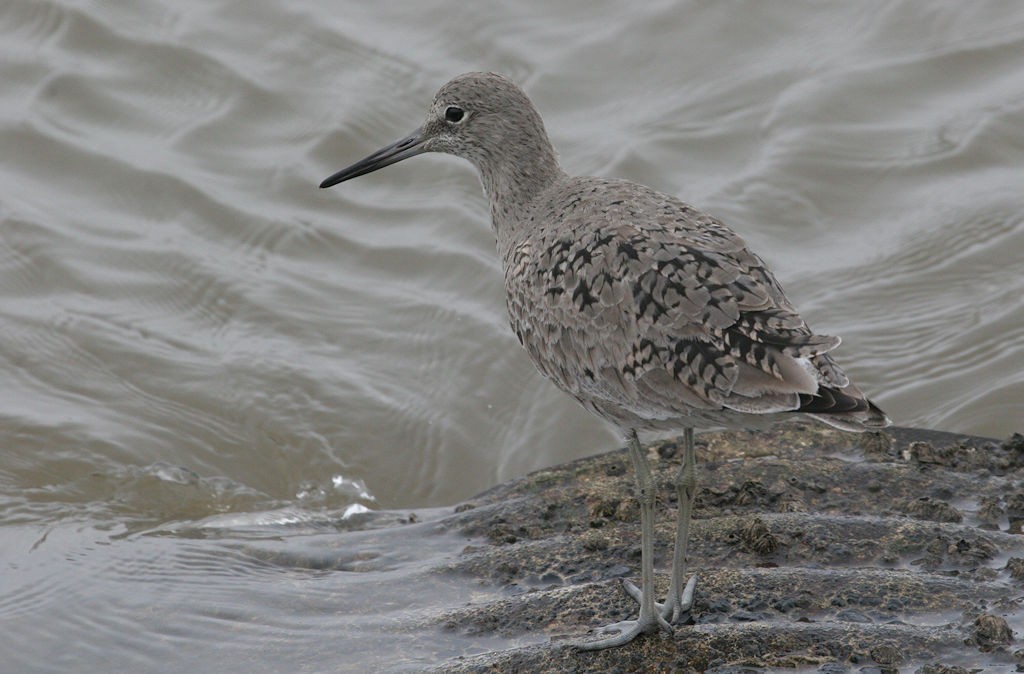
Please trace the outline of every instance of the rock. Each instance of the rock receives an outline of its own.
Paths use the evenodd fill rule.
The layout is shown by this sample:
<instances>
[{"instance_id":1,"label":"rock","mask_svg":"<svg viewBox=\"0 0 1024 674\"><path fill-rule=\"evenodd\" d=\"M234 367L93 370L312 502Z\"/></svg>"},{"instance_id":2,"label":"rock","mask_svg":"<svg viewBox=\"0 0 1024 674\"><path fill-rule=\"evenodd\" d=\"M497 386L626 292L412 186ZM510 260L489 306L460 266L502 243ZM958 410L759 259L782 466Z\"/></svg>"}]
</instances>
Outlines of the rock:
<instances>
[{"instance_id":1,"label":"rock","mask_svg":"<svg viewBox=\"0 0 1024 674\"><path fill-rule=\"evenodd\" d=\"M902 505L902 511L912 516L932 521L958 523L962 521L963 515L955 508L946 502L927 496L923 496L909 501Z\"/></svg>"},{"instance_id":2,"label":"rock","mask_svg":"<svg viewBox=\"0 0 1024 674\"><path fill-rule=\"evenodd\" d=\"M1011 557L1008 561L1005 568L1009 571L1011 577L1017 580L1024 580L1024 558Z\"/></svg>"},{"instance_id":3,"label":"rock","mask_svg":"<svg viewBox=\"0 0 1024 674\"><path fill-rule=\"evenodd\" d=\"M897 428L866 444L861 436L810 425L791 425L760 433L724 432L699 435L699 481L689 553L690 568L699 575L693 613L674 635L651 634L615 650L577 653L570 645L596 627L635 616L636 604L621 589L621 576L638 578L640 526L631 472L624 449L543 470L487 491L447 516L438 526L473 538L475 543L436 573L490 591L493 596L425 620L418 628L441 626L450 634L498 649L443 660L434 671L455 672L556 671L560 672L767 671L783 668L827 672L958 672L942 663L962 663L966 643L985 651L987 672L1011 671L1015 666L1009 625L1024 618L1015 602L1024 563L1024 539L1005 531L1007 520L972 516L992 503L1024 518L1024 506L1012 498L1024 481L1024 450L1019 439L1000 444L987 439ZM660 487L656 528L656 573L660 593L667 589L676 504L670 484L679 467L678 442L651 447L659 455L654 476Z\"/></svg>"},{"instance_id":4,"label":"rock","mask_svg":"<svg viewBox=\"0 0 1024 674\"><path fill-rule=\"evenodd\" d=\"M974 641L982 651L988 651L1000 646L1009 645L1013 639L1013 633L1005 619L1001 617L989 614L983 614L974 620Z\"/></svg>"}]
</instances>

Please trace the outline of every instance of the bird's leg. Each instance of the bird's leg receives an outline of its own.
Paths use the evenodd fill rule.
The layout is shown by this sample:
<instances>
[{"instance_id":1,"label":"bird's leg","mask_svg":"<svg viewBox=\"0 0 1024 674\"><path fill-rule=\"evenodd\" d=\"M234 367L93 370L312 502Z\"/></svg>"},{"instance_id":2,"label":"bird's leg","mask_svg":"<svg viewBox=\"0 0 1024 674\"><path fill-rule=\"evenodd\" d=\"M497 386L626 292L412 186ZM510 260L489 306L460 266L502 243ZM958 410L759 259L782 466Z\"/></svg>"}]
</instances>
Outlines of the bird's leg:
<instances>
[{"instance_id":1,"label":"bird's leg","mask_svg":"<svg viewBox=\"0 0 1024 674\"><path fill-rule=\"evenodd\" d=\"M676 487L678 498L677 528L669 593L665 603L661 608L661 615L670 622L679 622L692 606L695 586L697 578L696 574L689 579L684 588L682 582L686 572L686 557L688 546L690 520L697 490L696 463L693 428L686 428L684 432L684 453L683 462L676 480Z\"/></svg>"},{"instance_id":2,"label":"bird's leg","mask_svg":"<svg viewBox=\"0 0 1024 674\"><path fill-rule=\"evenodd\" d=\"M654 572L653 567L655 484L647 461L642 451L636 431L632 429L628 437L628 446L636 474L637 490L641 519L641 587L639 591L626 581L626 590L641 603L638 619L618 622L595 631L604 638L575 644L579 650L595 650L619 646L632 641L637 635L662 628L671 634L673 629L658 610L654 600Z\"/></svg>"},{"instance_id":3,"label":"bird's leg","mask_svg":"<svg viewBox=\"0 0 1024 674\"><path fill-rule=\"evenodd\" d=\"M695 573L684 586L682 582L685 576L690 522L696 491L696 460L692 429L684 429L684 450L683 461L676 479L676 488L678 496L678 504L677 526L671 579L668 596L664 604L656 604L656 608L664 619L671 623L681 622L692 606L697 578ZM641 601L642 591L628 581L625 585L626 591L638 601Z\"/></svg>"}]
</instances>

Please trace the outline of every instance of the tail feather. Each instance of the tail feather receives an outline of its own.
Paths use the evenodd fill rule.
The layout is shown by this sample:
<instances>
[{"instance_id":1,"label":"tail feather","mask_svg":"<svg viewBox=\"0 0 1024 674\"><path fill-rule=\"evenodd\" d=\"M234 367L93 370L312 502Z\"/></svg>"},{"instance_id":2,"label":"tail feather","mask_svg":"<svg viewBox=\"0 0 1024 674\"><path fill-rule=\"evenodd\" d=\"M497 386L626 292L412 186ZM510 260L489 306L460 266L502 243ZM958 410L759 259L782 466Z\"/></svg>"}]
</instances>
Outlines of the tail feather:
<instances>
[{"instance_id":1,"label":"tail feather","mask_svg":"<svg viewBox=\"0 0 1024 674\"><path fill-rule=\"evenodd\" d=\"M794 411L808 414L817 419L840 429L851 431L877 430L890 425L891 421L884 412L864 396L862 392L851 384L841 389L821 386L815 395L800 394L800 407Z\"/></svg>"}]
</instances>

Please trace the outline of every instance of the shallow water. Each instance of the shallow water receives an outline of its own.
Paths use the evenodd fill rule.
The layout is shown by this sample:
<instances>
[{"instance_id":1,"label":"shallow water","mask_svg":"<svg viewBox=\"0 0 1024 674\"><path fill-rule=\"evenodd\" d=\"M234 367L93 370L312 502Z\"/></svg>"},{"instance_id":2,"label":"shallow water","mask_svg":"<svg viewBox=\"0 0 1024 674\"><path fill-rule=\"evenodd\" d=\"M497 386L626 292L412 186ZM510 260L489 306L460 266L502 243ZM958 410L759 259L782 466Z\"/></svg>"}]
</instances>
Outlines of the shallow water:
<instances>
[{"instance_id":1,"label":"shallow water","mask_svg":"<svg viewBox=\"0 0 1024 674\"><path fill-rule=\"evenodd\" d=\"M772 264L790 295L818 332L843 335L840 362L899 424L999 437L1021 430L1024 373L1024 5L1017 3L647 3L641 8L589 3L474 3L240 2L119 3L6 0L0 9L0 645L15 670L231 668L358 669L436 661L432 646L401 641L394 657L368 650L364 638L394 616L368 600L438 555L456 554L463 543L437 535L438 550L405 551L346 530L353 507L405 511L451 505L501 480L617 445L617 438L536 374L506 326L499 269L479 183L468 165L448 157L422 157L326 191L315 188L323 177L417 127L436 88L459 71L490 68L513 76L533 95L568 171L631 178L679 196L724 218ZM469 590L454 583L388 599L394 609L469 601ZM345 565L341 549L403 558L382 568ZM330 558L317 570L265 561L279 551ZM467 639L467 653L492 645Z\"/></svg>"}]
</instances>

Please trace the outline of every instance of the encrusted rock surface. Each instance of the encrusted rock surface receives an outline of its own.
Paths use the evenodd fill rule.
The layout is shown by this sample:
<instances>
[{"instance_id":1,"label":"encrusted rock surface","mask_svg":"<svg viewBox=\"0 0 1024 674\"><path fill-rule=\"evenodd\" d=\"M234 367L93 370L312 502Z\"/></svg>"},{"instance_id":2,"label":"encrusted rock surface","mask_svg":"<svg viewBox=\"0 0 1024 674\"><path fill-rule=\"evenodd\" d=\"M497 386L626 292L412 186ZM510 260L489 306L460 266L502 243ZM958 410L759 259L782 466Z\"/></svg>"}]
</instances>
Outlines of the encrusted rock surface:
<instances>
[{"instance_id":1,"label":"encrusted rock surface","mask_svg":"<svg viewBox=\"0 0 1024 674\"><path fill-rule=\"evenodd\" d=\"M453 573L478 586L501 589L501 598L448 612L438 620L442 629L466 635L547 640L528 646L451 659L439 665L438 671L471 672L711 671L720 673L763 672L779 667L818 672L904 672L1013 671L1018 664L1024 597L1024 438L1018 435L1003 441L895 427L880 434L849 434L810 424L790 424L765 433L727 432L698 435L699 483L688 562L699 578L690 624L679 626L674 636L647 635L624 647L600 652L576 652L570 645L594 627L632 617L637 607L620 589L621 578L638 575L640 534L632 471L622 450L543 470L495 488L456 508L443 525L479 540L439 573ZM671 480L678 468L680 445L669 441L651 445L659 485L656 566L662 591L667 583L676 505Z\"/></svg>"}]
</instances>

